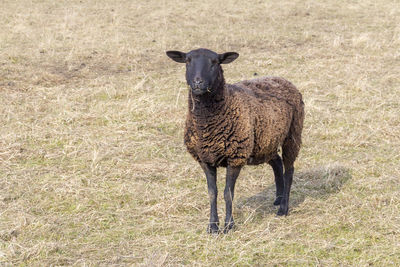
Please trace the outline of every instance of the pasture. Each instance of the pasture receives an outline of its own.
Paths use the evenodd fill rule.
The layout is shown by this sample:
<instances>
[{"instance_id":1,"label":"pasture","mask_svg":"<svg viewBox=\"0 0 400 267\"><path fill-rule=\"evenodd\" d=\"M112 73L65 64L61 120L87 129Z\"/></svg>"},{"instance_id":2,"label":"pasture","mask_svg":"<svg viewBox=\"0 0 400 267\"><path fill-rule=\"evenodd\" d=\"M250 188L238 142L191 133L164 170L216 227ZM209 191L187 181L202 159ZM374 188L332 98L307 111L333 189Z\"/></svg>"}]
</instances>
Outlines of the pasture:
<instances>
[{"instance_id":1,"label":"pasture","mask_svg":"<svg viewBox=\"0 0 400 267\"><path fill-rule=\"evenodd\" d=\"M99 266L266 266L400 266L400 4L397 0L335 1L276 1L262 0L238 1L86 0L60 1L40 0L2 0L0 8L0 266L47 266L52 265ZM273 202L276 190L270 165L244 167L237 182L233 207L236 229L228 234L210 235L206 233L209 208L206 180L200 167L186 151L183 142L183 131L187 108L188 91L184 76L184 66L172 62L165 54L166 49L187 51L201 47L220 52L236 51L241 55L235 62L223 66L227 83L265 75L282 76L296 85L303 95L306 113L303 134L303 145L295 165L289 216L277 217ZM218 208L221 220L225 207L223 197L224 169L219 169Z\"/></svg>"}]
</instances>

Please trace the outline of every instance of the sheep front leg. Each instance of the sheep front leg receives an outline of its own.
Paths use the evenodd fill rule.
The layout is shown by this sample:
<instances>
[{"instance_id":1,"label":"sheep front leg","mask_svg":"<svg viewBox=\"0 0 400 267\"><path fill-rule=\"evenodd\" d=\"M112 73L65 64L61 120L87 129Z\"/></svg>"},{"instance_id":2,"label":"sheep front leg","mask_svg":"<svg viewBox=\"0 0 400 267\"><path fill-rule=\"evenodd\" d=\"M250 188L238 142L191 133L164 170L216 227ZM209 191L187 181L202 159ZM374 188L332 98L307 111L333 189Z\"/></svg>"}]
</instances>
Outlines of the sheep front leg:
<instances>
[{"instance_id":1,"label":"sheep front leg","mask_svg":"<svg viewBox=\"0 0 400 267\"><path fill-rule=\"evenodd\" d=\"M219 229L219 220L217 210L217 194L218 194L216 182L217 178L217 171L216 167L210 166L211 165L205 163L201 163L200 165L205 173L207 180L208 192L210 200L210 222L208 227L207 230L208 233L218 233Z\"/></svg>"},{"instance_id":2,"label":"sheep front leg","mask_svg":"<svg viewBox=\"0 0 400 267\"><path fill-rule=\"evenodd\" d=\"M231 229L234 227L234 222L232 214L232 203L234 196L234 190L236 181L241 169L241 167L235 167L229 166L227 167L226 180L226 184L224 192L224 197L226 205L226 215L225 220L224 233L226 233Z\"/></svg>"}]
</instances>

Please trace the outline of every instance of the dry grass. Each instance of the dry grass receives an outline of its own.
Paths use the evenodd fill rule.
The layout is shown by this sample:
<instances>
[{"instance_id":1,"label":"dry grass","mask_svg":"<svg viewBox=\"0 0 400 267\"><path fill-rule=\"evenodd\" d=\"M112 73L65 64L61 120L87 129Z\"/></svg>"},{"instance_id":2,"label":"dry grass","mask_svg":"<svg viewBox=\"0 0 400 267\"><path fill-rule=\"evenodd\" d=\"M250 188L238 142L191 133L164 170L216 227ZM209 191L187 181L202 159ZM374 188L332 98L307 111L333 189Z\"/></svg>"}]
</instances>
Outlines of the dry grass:
<instances>
[{"instance_id":1,"label":"dry grass","mask_svg":"<svg viewBox=\"0 0 400 267\"><path fill-rule=\"evenodd\" d=\"M0 266L79 265L182 265L213 266L217 265L346 266L400 266L400 118L399 114L400 56L400 5L396 0L338 1L121 1L6 1L1 2L0 17L0 181ZM188 50L204 46L219 52L238 51L242 57L225 68L227 82L237 82L254 74L283 76L298 86L303 94L307 110L304 133L304 145L297 162L290 217L277 218L272 203L274 188L270 166L246 167L240 177L233 209L238 229L228 235L210 236L205 233L209 212L205 178L197 164L185 151L182 131L186 110L186 89L183 66L172 63L163 52L168 49ZM224 213L222 196L219 196L220 214ZM220 190L224 179L219 179Z\"/></svg>"}]
</instances>

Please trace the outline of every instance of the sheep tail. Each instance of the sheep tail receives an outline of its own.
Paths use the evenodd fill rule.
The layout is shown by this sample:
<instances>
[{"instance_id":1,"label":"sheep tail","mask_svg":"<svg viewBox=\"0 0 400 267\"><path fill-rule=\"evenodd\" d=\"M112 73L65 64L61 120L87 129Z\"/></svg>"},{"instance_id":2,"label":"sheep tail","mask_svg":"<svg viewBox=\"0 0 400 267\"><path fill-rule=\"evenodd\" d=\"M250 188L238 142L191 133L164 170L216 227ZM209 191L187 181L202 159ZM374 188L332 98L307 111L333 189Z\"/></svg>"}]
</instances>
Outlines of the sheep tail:
<instances>
[{"instance_id":1,"label":"sheep tail","mask_svg":"<svg viewBox=\"0 0 400 267\"><path fill-rule=\"evenodd\" d=\"M302 131L303 127L304 115L304 104L301 98L299 102L295 107L293 113L291 125L287 136L283 143L282 148L282 152L283 162L286 169L293 167L294 162L297 157L302 143L301 138Z\"/></svg>"}]
</instances>

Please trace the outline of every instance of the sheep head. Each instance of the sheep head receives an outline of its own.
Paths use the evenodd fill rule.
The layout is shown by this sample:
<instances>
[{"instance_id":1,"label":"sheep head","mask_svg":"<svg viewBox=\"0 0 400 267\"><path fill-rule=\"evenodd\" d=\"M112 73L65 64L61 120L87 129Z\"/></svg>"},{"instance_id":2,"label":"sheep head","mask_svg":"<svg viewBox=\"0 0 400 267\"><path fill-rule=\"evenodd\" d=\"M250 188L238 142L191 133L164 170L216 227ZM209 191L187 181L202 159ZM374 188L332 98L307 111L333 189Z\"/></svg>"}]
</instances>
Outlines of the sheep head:
<instances>
[{"instance_id":1,"label":"sheep head","mask_svg":"<svg viewBox=\"0 0 400 267\"><path fill-rule=\"evenodd\" d=\"M186 80L194 95L201 95L213 93L213 92L219 84L219 81L223 80L223 74L220 64L226 64L235 60L240 55L235 52L230 52L219 54L207 49L197 49L186 53L178 51L167 51L166 54L173 60L180 63L186 63Z\"/></svg>"}]
</instances>

